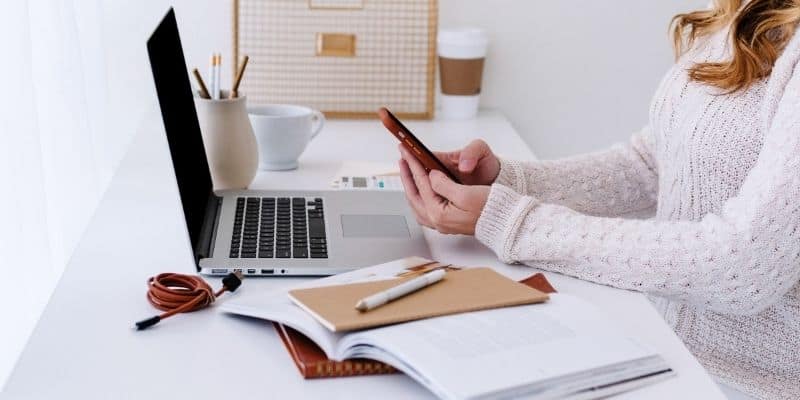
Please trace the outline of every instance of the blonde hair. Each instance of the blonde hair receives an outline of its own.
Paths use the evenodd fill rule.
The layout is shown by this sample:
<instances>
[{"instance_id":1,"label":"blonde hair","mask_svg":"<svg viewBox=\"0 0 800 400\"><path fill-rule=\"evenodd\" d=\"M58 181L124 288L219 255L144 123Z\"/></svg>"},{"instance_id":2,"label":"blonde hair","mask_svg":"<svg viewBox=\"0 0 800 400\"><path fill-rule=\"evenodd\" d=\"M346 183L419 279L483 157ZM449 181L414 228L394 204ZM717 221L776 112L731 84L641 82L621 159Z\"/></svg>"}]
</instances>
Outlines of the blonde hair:
<instances>
[{"instance_id":1,"label":"blonde hair","mask_svg":"<svg viewBox=\"0 0 800 400\"><path fill-rule=\"evenodd\" d=\"M689 75L692 80L705 83L722 89L730 93L746 88L758 80L769 76L776 60L795 31L797 23L800 19L800 0L751 0L742 7L743 0L714 0L713 7L709 9L676 15L671 24L676 57L682 55L699 38L716 32L730 24L731 60L699 63L690 68Z\"/></svg>"}]
</instances>

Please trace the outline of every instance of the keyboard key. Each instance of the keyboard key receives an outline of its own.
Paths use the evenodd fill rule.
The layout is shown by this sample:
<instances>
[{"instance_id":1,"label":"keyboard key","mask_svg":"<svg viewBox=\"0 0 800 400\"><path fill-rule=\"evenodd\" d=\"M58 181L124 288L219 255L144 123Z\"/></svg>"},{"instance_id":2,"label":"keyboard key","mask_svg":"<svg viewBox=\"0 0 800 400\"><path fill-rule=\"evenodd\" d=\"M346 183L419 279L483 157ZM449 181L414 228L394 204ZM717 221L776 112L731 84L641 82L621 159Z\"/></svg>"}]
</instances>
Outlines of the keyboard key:
<instances>
[{"instance_id":1,"label":"keyboard key","mask_svg":"<svg viewBox=\"0 0 800 400\"><path fill-rule=\"evenodd\" d=\"M309 237L314 238L325 238L325 232L324 221L321 219L310 219L308 224L309 230Z\"/></svg>"},{"instance_id":2,"label":"keyboard key","mask_svg":"<svg viewBox=\"0 0 800 400\"><path fill-rule=\"evenodd\" d=\"M293 258L308 258L308 251L304 248L294 248L292 255L293 255Z\"/></svg>"},{"instance_id":3,"label":"keyboard key","mask_svg":"<svg viewBox=\"0 0 800 400\"><path fill-rule=\"evenodd\" d=\"M327 253L311 253L311 258L316 258L320 259L324 258L328 258L328 257Z\"/></svg>"},{"instance_id":4,"label":"keyboard key","mask_svg":"<svg viewBox=\"0 0 800 400\"><path fill-rule=\"evenodd\" d=\"M278 250L277 252L276 250L275 257L278 258L291 258L291 252L288 250Z\"/></svg>"}]
</instances>

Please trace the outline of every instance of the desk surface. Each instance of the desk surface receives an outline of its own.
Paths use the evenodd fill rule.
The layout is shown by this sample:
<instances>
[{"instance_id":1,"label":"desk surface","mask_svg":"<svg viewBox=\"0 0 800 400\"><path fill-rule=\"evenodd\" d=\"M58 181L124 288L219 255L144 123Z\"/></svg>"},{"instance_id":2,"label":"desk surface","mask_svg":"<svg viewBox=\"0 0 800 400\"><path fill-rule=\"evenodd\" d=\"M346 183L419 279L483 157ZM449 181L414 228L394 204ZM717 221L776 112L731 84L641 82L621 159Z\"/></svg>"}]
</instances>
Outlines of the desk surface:
<instances>
[{"instance_id":1,"label":"desk surface","mask_svg":"<svg viewBox=\"0 0 800 400\"><path fill-rule=\"evenodd\" d=\"M79 398L84 399L154 399L168 397L178 399L318 398L341 399L374 397L406 399L431 397L430 393L403 375L303 381L271 326L264 322L229 316L212 309L194 314L177 316L144 332L132 331L133 322L156 313L145 300L146 278L163 271L195 272L175 186L162 126L156 115L140 129L77 249L3 392L2 398L27 399ZM658 349L677 372L676 378L617 397L623 399L723 398L716 385L642 295L583 282L556 274L546 273L558 290L591 300L627 331ZM260 173L251 187L325 189L342 160L384 161L397 159L395 142L376 121L331 121L304 153L297 171ZM453 149L476 137L487 137L498 154L514 158L530 158L534 156L503 115L484 111L476 120L461 122L411 122L409 127L434 149ZM504 265L472 237L447 236L425 231L435 259L458 264L487 265L516 278L533 273L529 267ZM272 290L304 281L300 278L248 278L240 291Z\"/></svg>"}]
</instances>

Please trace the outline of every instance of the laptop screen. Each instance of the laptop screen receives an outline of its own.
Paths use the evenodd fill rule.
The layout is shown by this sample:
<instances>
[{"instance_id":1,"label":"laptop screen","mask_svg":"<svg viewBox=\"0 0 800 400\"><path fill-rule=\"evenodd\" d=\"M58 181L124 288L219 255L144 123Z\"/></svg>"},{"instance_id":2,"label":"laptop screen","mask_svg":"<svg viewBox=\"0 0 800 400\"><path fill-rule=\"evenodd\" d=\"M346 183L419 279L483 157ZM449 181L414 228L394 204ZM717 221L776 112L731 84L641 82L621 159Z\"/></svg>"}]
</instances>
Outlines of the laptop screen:
<instances>
[{"instance_id":1,"label":"laptop screen","mask_svg":"<svg viewBox=\"0 0 800 400\"><path fill-rule=\"evenodd\" d=\"M174 11L170 9L148 41L147 46L152 70L173 165L178 184L180 197L193 249L197 249L207 203L213 192L212 182L196 112L186 64L177 27Z\"/></svg>"}]
</instances>

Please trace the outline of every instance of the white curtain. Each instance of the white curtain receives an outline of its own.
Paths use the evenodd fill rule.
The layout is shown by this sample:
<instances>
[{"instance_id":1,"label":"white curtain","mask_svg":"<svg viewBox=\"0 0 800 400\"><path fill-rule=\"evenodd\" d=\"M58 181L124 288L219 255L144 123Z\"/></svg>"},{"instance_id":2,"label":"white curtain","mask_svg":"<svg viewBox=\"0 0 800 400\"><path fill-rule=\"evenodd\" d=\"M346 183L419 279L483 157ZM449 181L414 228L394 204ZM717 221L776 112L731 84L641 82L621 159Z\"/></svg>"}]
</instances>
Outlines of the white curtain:
<instances>
[{"instance_id":1,"label":"white curtain","mask_svg":"<svg viewBox=\"0 0 800 400\"><path fill-rule=\"evenodd\" d=\"M0 35L3 53L0 57L0 84L3 89L0 98L0 200L0 271L4 282L0 291L0 312L3 327L0 331L0 388L23 346L64 266L68 261L111 177L115 154L109 152L108 140L106 70L102 26L98 17L102 9L98 0L16 0L4 2L0 10Z\"/></svg>"},{"instance_id":2,"label":"white curtain","mask_svg":"<svg viewBox=\"0 0 800 400\"><path fill-rule=\"evenodd\" d=\"M0 274L3 278L0 293L0 389L22 349L60 275L76 247L129 144L141 127L161 124L146 49L146 40L170 6L175 6L187 58L191 65L204 66L212 49L230 54L230 0L7 0L0 3L0 188ZM113 270L113 259L108 266Z\"/></svg>"}]
</instances>

